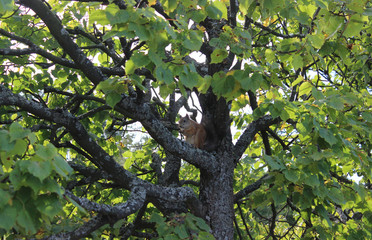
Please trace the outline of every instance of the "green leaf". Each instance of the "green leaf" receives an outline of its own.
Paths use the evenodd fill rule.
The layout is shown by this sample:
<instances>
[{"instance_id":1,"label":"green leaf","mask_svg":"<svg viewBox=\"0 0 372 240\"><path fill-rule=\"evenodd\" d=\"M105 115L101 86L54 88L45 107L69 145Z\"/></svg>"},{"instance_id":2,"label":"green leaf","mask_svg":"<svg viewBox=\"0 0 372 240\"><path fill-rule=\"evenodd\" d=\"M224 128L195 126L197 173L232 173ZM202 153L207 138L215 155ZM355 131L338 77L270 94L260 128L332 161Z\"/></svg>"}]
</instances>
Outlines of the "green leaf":
<instances>
[{"instance_id":1,"label":"green leaf","mask_svg":"<svg viewBox=\"0 0 372 240\"><path fill-rule=\"evenodd\" d=\"M137 68L137 67L132 59L128 59L130 60L126 61L125 66L125 70L126 74L130 75L134 73L134 72ZM106 87L108 83L105 81L101 82L100 82L97 88L98 89L105 89L105 87Z\"/></svg>"},{"instance_id":2,"label":"green leaf","mask_svg":"<svg viewBox=\"0 0 372 240\"><path fill-rule=\"evenodd\" d=\"M331 145L333 145L337 143L337 139L331 131L327 129L323 128L322 128L320 129L319 130L319 135L326 141Z\"/></svg>"},{"instance_id":3,"label":"green leaf","mask_svg":"<svg viewBox=\"0 0 372 240\"><path fill-rule=\"evenodd\" d=\"M10 154L15 155L19 155L21 156L26 152L28 145L26 141L22 139L18 139L15 144L14 147L10 153Z\"/></svg>"},{"instance_id":4,"label":"green leaf","mask_svg":"<svg viewBox=\"0 0 372 240\"><path fill-rule=\"evenodd\" d=\"M120 94L116 92L111 92L107 94L106 95L106 102L110 107L114 108L116 104L120 101L122 97L121 94Z\"/></svg>"},{"instance_id":5,"label":"green leaf","mask_svg":"<svg viewBox=\"0 0 372 240\"><path fill-rule=\"evenodd\" d=\"M305 183L306 184L312 187L320 186L319 185L320 183L317 175L309 175L311 176L307 176L304 181Z\"/></svg>"},{"instance_id":6,"label":"green leaf","mask_svg":"<svg viewBox=\"0 0 372 240\"><path fill-rule=\"evenodd\" d=\"M7 152L11 151L14 148L15 142L11 142L10 137L8 132L4 130L0 130L0 142L1 142L0 146L0 150Z\"/></svg>"},{"instance_id":7,"label":"green leaf","mask_svg":"<svg viewBox=\"0 0 372 240\"><path fill-rule=\"evenodd\" d=\"M135 66L136 64L137 68L144 66L145 66L151 62L151 61L148 55L146 55L142 52L137 52L130 58L133 62Z\"/></svg>"},{"instance_id":8,"label":"green leaf","mask_svg":"<svg viewBox=\"0 0 372 240\"><path fill-rule=\"evenodd\" d=\"M200 37L196 31L190 31L188 37L190 38L186 38L183 42L183 46L188 49L194 51L198 51L202 45L203 44L202 37L201 35Z\"/></svg>"},{"instance_id":9,"label":"green leaf","mask_svg":"<svg viewBox=\"0 0 372 240\"><path fill-rule=\"evenodd\" d=\"M196 217L194 218L197 225L199 229L203 230L204 231L208 232L210 231L210 227L202 218Z\"/></svg>"},{"instance_id":10,"label":"green leaf","mask_svg":"<svg viewBox=\"0 0 372 240\"><path fill-rule=\"evenodd\" d=\"M343 99L338 96L333 96L328 99L328 105L337 110L339 110L339 111L344 109L344 103Z\"/></svg>"},{"instance_id":11,"label":"green leaf","mask_svg":"<svg viewBox=\"0 0 372 240\"><path fill-rule=\"evenodd\" d=\"M269 63L271 63L275 62L276 58L275 52L274 51L270 49L266 49L265 51L265 55L266 59Z\"/></svg>"},{"instance_id":12,"label":"green leaf","mask_svg":"<svg viewBox=\"0 0 372 240\"><path fill-rule=\"evenodd\" d=\"M33 159L35 158L31 158L31 161L28 166L28 169L31 174L40 179L40 181L42 181L50 175L52 170L52 165L50 161L38 161Z\"/></svg>"},{"instance_id":13,"label":"green leaf","mask_svg":"<svg viewBox=\"0 0 372 240\"><path fill-rule=\"evenodd\" d=\"M223 49L215 49L211 55L211 63L219 63L223 61L228 55L228 54L227 50Z\"/></svg>"},{"instance_id":14,"label":"green leaf","mask_svg":"<svg viewBox=\"0 0 372 240\"><path fill-rule=\"evenodd\" d=\"M365 10L363 14L363 15L368 16L372 16L372 8L365 8Z\"/></svg>"},{"instance_id":15,"label":"green leaf","mask_svg":"<svg viewBox=\"0 0 372 240\"><path fill-rule=\"evenodd\" d=\"M285 168L285 167L280 161L280 160L267 155L264 156L264 160L272 169L273 170L284 170Z\"/></svg>"},{"instance_id":16,"label":"green leaf","mask_svg":"<svg viewBox=\"0 0 372 240\"><path fill-rule=\"evenodd\" d=\"M325 41L325 36L322 34L318 34L314 35L308 35L308 38L311 44L314 48L319 49L322 47Z\"/></svg>"},{"instance_id":17,"label":"green leaf","mask_svg":"<svg viewBox=\"0 0 372 240\"><path fill-rule=\"evenodd\" d=\"M151 37L151 31L149 29L150 26L148 25L140 25L137 23L130 22L128 26L128 29L135 32L138 37L143 41L146 41L150 39Z\"/></svg>"},{"instance_id":18,"label":"green leaf","mask_svg":"<svg viewBox=\"0 0 372 240\"><path fill-rule=\"evenodd\" d=\"M186 64L184 67L184 73L183 71L179 77L182 84L186 87L191 89L192 88L196 86L198 82L198 77L199 77L197 73L191 72L190 73L190 69L189 69Z\"/></svg>"},{"instance_id":19,"label":"green leaf","mask_svg":"<svg viewBox=\"0 0 372 240\"><path fill-rule=\"evenodd\" d=\"M174 230L174 231L181 239L185 239L189 237L189 236L186 229L185 225L177 225Z\"/></svg>"},{"instance_id":20,"label":"green leaf","mask_svg":"<svg viewBox=\"0 0 372 240\"><path fill-rule=\"evenodd\" d=\"M20 139L25 138L29 134L32 132L28 129L24 129L18 122L13 122L10 126L9 130L10 140L11 141L13 141L17 139Z\"/></svg>"},{"instance_id":21,"label":"green leaf","mask_svg":"<svg viewBox=\"0 0 372 240\"><path fill-rule=\"evenodd\" d=\"M108 18L107 17L106 11L102 10L96 10L94 11L89 11L89 22L92 23L96 22L97 23L104 25L110 24L110 22Z\"/></svg>"},{"instance_id":22,"label":"green leaf","mask_svg":"<svg viewBox=\"0 0 372 240\"><path fill-rule=\"evenodd\" d=\"M286 202L287 200L287 195L278 189L274 188L272 189L271 190L271 194L275 203L276 206L278 206L282 203Z\"/></svg>"},{"instance_id":23,"label":"green leaf","mask_svg":"<svg viewBox=\"0 0 372 240\"><path fill-rule=\"evenodd\" d=\"M157 66L155 71L155 75L157 79L157 80L162 81L166 84L168 85L174 82L174 77L172 71L165 67L164 65L164 68L161 64L161 66Z\"/></svg>"},{"instance_id":24,"label":"green leaf","mask_svg":"<svg viewBox=\"0 0 372 240\"><path fill-rule=\"evenodd\" d=\"M285 178L294 183L296 183L300 178L300 174L298 170L284 170L284 174Z\"/></svg>"},{"instance_id":25,"label":"green leaf","mask_svg":"<svg viewBox=\"0 0 372 240\"><path fill-rule=\"evenodd\" d=\"M201 80L201 84L198 87L198 91L201 93L206 93L210 86L211 86L212 78L211 76L207 75Z\"/></svg>"},{"instance_id":26,"label":"green leaf","mask_svg":"<svg viewBox=\"0 0 372 240\"><path fill-rule=\"evenodd\" d=\"M60 185L54 180L56 179L50 178L46 178L43 182L43 188L48 189L49 192L56 193L61 197L64 192ZM38 180L37 178L34 179Z\"/></svg>"},{"instance_id":27,"label":"green leaf","mask_svg":"<svg viewBox=\"0 0 372 240\"><path fill-rule=\"evenodd\" d=\"M174 11L177 8L178 2L177 0L161 0L160 2L162 6L164 6L166 10L170 11Z\"/></svg>"},{"instance_id":28,"label":"green leaf","mask_svg":"<svg viewBox=\"0 0 372 240\"><path fill-rule=\"evenodd\" d=\"M335 203L341 205L345 204L345 201L343 193L338 189L336 188L332 188L329 190L329 194L328 197Z\"/></svg>"},{"instance_id":29,"label":"green leaf","mask_svg":"<svg viewBox=\"0 0 372 240\"><path fill-rule=\"evenodd\" d=\"M298 54L294 56L292 62L293 67L296 69L302 68L304 66L303 59L300 55L299 56Z\"/></svg>"},{"instance_id":30,"label":"green leaf","mask_svg":"<svg viewBox=\"0 0 372 240\"><path fill-rule=\"evenodd\" d=\"M350 19L348 24L344 27L346 28L344 32L344 36L349 37L353 37L357 35L359 35L359 33L363 28L364 23L362 18L358 15L352 15Z\"/></svg>"},{"instance_id":31,"label":"green leaf","mask_svg":"<svg viewBox=\"0 0 372 240\"><path fill-rule=\"evenodd\" d=\"M365 120L371 123L372 123L372 113L368 112L362 112L361 115L363 118Z\"/></svg>"},{"instance_id":32,"label":"green leaf","mask_svg":"<svg viewBox=\"0 0 372 240\"><path fill-rule=\"evenodd\" d=\"M199 232L198 237L199 240L211 240L215 239L213 235L211 233L207 232Z\"/></svg>"},{"instance_id":33,"label":"green leaf","mask_svg":"<svg viewBox=\"0 0 372 240\"><path fill-rule=\"evenodd\" d=\"M21 187L26 185L26 178L25 174L22 173L19 166L18 162L17 161L16 166L13 171L10 172L9 178L11 182L12 183L15 190L17 190L21 188Z\"/></svg>"},{"instance_id":34,"label":"green leaf","mask_svg":"<svg viewBox=\"0 0 372 240\"><path fill-rule=\"evenodd\" d=\"M326 218L327 224L328 222L329 227L332 227L332 223L329 218L328 213L324 207L323 205L318 205L317 207L316 205L315 211L319 213L325 220Z\"/></svg>"},{"instance_id":35,"label":"green leaf","mask_svg":"<svg viewBox=\"0 0 372 240\"><path fill-rule=\"evenodd\" d=\"M205 19L207 17L205 12L203 11L193 10L188 14L190 14L190 18L197 23L199 23Z\"/></svg>"},{"instance_id":36,"label":"green leaf","mask_svg":"<svg viewBox=\"0 0 372 240\"><path fill-rule=\"evenodd\" d=\"M161 216L157 213L153 213L150 218L149 221L149 222L160 223L164 222L165 220L165 218Z\"/></svg>"},{"instance_id":37,"label":"green leaf","mask_svg":"<svg viewBox=\"0 0 372 240\"><path fill-rule=\"evenodd\" d=\"M211 18L214 19L218 19L218 20L222 18L223 14L223 12L217 7L213 5L208 5L206 8L207 15Z\"/></svg>"},{"instance_id":38,"label":"green leaf","mask_svg":"<svg viewBox=\"0 0 372 240\"><path fill-rule=\"evenodd\" d=\"M48 195L43 195L39 196L35 202L36 207L37 205L37 210L44 214L50 218L56 217L58 213L62 210L62 206L56 194L46 194Z\"/></svg>"},{"instance_id":39,"label":"green leaf","mask_svg":"<svg viewBox=\"0 0 372 240\"><path fill-rule=\"evenodd\" d=\"M298 76L296 80L292 83L292 87L293 87L300 83L304 81L304 78L302 76Z\"/></svg>"},{"instance_id":40,"label":"green leaf","mask_svg":"<svg viewBox=\"0 0 372 240\"><path fill-rule=\"evenodd\" d=\"M13 9L14 4L14 0L0 0L0 14L1 14L7 11L12 11Z\"/></svg>"},{"instance_id":41,"label":"green leaf","mask_svg":"<svg viewBox=\"0 0 372 240\"><path fill-rule=\"evenodd\" d=\"M227 19L227 8L224 1L212 1L212 5L217 8L221 13L222 11L222 15L221 18Z\"/></svg>"},{"instance_id":42,"label":"green leaf","mask_svg":"<svg viewBox=\"0 0 372 240\"><path fill-rule=\"evenodd\" d=\"M4 207L7 203L8 204L11 198L11 196L8 192L1 189L0 190L0 209Z\"/></svg>"},{"instance_id":43,"label":"green leaf","mask_svg":"<svg viewBox=\"0 0 372 240\"><path fill-rule=\"evenodd\" d=\"M123 156L125 159L124 165L124 169L129 169L133 163L134 163L135 159L132 152L127 151L127 152L124 153Z\"/></svg>"},{"instance_id":44,"label":"green leaf","mask_svg":"<svg viewBox=\"0 0 372 240\"><path fill-rule=\"evenodd\" d=\"M126 10L117 10L117 8L115 13L115 11L111 12L110 11L106 11L107 18L113 26L115 24L126 23L130 20L131 16L131 14ZM132 14L133 16L133 13Z\"/></svg>"},{"instance_id":45,"label":"green leaf","mask_svg":"<svg viewBox=\"0 0 372 240\"><path fill-rule=\"evenodd\" d=\"M213 90L218 96L222 96L227 93L228 93L233 90L235 85L235 81L234 77L230 75L228 76L224 75L226 74L222 72L218 72L213 75L213 79L211 85L213 89Z\"/></svg>"},{"instance_id":46,"label":"green leaf","mask_svg":"<svg viewBox=\"0 0 372 240\"><path fill-rule=\"evenodd\" d=\"M236 79L237 80L238 80L244 90L250 90L254 92L259 88L261 83L262 83L263 79L262 75L258 73L257 72L253 73L251 77L249 77L249 72L247 69L245 72L239 71L235 71L234 75Z\"/></svg>"},{"instance_id":47,"label":"green leaf","mask_svg":"<svg viewBox=\"0 0 372 240\"><path fill-rule=\"evenodd\" d=\"M62 156L58 155L54 157L54 161L52 161L52 166L53 164L54 169L57 173L58 174L64 177L67 177L73 170L68 163L64 160Z\"/></svg>"},{"instance_id":48,"label":"green leaf","mask_svg":"<svg viewBox=\"0 0 372 240\"><path fill-rule=\"evenodd\" d=\"M29 212L26 209L18 211L17 219L17 223L24 228L27 233L32 234L36 233L37 230L35 224L33 220L36 216L31 216Z\"/></svg>"},{"instance_id":49,"label":"green leaf","mask_svg":"<svg viewBox=\"0 0 372 240\"><path fill-rule=\"evenodd\" d=\"M55 147L51 144L47 144L46 146L38 145L37 146L36 155L43 159L44 160L50 160L55 156L57 155L57 151Z\"/></svg>"},{"instance_id":50,"label":"green leaf","mask_svg":"<svg viewBox=\"0 0 372 240\"><path fill-rule=\"evenodd\" d=\"M322 92L318 90L314 87L312 89L312 94L316 100L320 100L324 99L324 96Z\"/></svg>"},{"instance_id":51,"label":"green leaf","mask_svg":"<svg viewBox=\"0 0 372 240\"><path fill-rule=\"evenodd\" d=\"M8 206L4 208L0 208L0 228L2 228L8 231L15 225L17 215L17 211L15 207L9 206Z\"/></svg>"}]
</instances>

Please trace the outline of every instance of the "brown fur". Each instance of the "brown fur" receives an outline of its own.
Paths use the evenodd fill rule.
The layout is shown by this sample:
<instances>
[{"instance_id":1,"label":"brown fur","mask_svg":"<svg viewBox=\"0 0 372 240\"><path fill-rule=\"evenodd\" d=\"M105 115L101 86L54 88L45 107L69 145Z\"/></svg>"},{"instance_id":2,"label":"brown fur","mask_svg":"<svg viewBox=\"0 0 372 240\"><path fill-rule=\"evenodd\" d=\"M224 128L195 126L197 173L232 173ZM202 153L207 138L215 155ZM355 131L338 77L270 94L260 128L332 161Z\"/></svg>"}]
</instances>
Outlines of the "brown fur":
<instances>
[{"instance_id":1,"label":"brown fur","mask_svg":"<svg viewBox=\"0 0 372 240\"><path fill-rule=\"evenodd\" d=\"M194 121L187 115L185 117L181 117L179 123L180 132L185 136L186 140L186 142L191 144L192 145L197 148L203 149L207 134L205 129L203 125L198 123Z\"/></svg>"}]
</instances>

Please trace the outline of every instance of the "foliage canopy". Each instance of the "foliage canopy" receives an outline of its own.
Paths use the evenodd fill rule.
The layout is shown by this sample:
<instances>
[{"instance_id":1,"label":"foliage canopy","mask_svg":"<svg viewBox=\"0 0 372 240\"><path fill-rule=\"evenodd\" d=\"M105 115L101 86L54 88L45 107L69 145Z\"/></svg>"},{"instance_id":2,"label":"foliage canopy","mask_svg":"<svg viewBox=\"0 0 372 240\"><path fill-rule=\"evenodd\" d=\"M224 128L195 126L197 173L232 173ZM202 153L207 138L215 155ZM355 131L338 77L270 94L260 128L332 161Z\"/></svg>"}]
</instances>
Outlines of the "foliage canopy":
<instances>
[{"instance_id":1,"label":"foliage canopy","mask_svg":"<svg viewBox=\"0 0 372 240\"><path fill-rule=\"evenodd\" d=\"M372 7L369 0L332 1L328 0L233 0L227 1L121 0L0 0L0 236L12 238L54 238L73 239L88 238L229 239L333 239L372 239L372 196L371 192L372 84ZM202 118L218 146L210 151L196 149L178 138L177 122L180 110Z\"/></svg>"}]
</instances>

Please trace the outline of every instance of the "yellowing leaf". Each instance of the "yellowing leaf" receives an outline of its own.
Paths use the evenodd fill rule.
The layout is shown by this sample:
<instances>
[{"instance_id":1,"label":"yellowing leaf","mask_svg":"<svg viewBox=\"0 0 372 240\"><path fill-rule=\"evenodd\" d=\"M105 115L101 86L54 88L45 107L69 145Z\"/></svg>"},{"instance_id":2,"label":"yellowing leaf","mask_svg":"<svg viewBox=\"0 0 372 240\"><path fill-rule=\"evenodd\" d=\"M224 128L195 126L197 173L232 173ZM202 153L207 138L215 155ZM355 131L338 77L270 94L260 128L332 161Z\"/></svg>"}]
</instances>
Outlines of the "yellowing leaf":
<instances>
[{"instance_id":1,"label":"yellowing leaf","mask_svg":"<svg viewBox=\"0 0 372 240\"><path fill-rule=\"evenodd\" d=\"M156 0L149 0L148 3L149 6L155 5L156 4Z\"/></svg>"},{"instance_id":2,"label":"yellowing leaf","mask_svg":"<svg viewBox=\"0 0 372 240\"><path fill-rule=\"evenodd\" d=\"M306 95L310 93L312 89L313 86L312 85L310 82L305 82L301 84L299 90L299 96L305 95L306 93Z\"/></svg>"},{"instance_id":3,"label":"yellowing leaf","mask_svg":"<svg viewBox=\"0 0 372 240\"><path fill-rule=\"evenodd\" d=\"M304 81L304 78L301 76L300 76L292 83L292 87L293 87L300 83Z\"/></svg>"}]
</instances>

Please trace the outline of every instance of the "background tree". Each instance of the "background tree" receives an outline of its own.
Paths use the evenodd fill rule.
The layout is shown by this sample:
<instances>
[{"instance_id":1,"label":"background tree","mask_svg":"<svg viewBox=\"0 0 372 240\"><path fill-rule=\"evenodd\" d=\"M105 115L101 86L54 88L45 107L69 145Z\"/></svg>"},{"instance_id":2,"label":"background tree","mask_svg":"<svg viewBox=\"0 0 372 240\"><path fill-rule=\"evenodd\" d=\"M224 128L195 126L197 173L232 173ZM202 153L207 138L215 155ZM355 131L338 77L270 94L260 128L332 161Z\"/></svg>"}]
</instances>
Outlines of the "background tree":
<instances>
[{"instance_id":1,"label":"background tree","mask_svg":"<svg viewBox=\"0 0 372 240\"><path fill-rule=\"evenodd\" d=\"M371 77L371 25L372 5L366 0L330 1L283 0L203 1L189 0L179 1L65 0L17 0L0 2L0 58L2 70L0 88L0 235L7 237L22 237L76 239L87 237L125 238L204 239L274 239L332 239L368 239L372 233L371 157L372 118ZM197 149L178 138L177 123L181 107L207 125L211 146L208 151Z\"/></svg>"}]
</instances>

